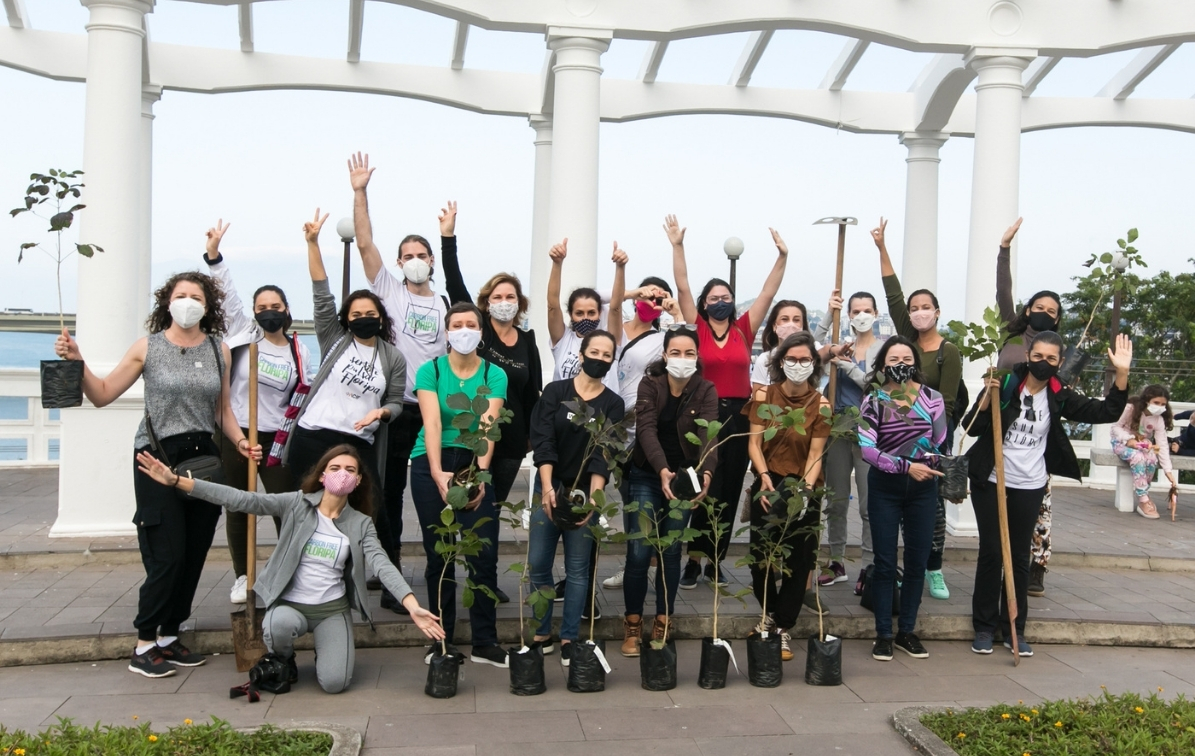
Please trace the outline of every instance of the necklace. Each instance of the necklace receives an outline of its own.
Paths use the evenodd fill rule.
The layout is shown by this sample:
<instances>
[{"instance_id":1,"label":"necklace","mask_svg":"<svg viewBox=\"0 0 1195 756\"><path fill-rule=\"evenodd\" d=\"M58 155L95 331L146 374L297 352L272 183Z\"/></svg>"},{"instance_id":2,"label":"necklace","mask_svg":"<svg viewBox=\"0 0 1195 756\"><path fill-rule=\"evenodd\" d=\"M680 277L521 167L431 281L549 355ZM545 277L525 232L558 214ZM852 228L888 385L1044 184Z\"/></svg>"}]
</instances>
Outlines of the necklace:
<instances>
[{"instance_id":1,"label":"necklace","mask_svg":"<svg viewBox=\"0 0 1195 756\"><path fill-rule=\"evenodd\" d=\"M710 323L710 331L714 338L715 342L721 342L727 339L731 328L730 324L728 323L727 327L723 333L719 336L712 326L712 323Z\"/></svg>"}]
</instances>

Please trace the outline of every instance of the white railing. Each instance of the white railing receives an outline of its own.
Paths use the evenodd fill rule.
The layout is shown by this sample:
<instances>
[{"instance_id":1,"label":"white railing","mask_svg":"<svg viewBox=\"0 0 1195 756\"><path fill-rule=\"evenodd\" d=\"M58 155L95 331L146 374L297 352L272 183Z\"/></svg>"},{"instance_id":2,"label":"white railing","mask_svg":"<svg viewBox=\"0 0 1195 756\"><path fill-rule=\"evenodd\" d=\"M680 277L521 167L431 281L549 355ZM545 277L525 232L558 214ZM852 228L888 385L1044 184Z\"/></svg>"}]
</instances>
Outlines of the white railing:
<instances>
[{"instance_id":1,"label":"white railing","mask_svg":"<svg viewBox=\"0 0 1195 756\"><path fill-rule=\"evenodd\" d=\"M57 466L61 428L58 410L46 410L41 407L39 369L0 368L0 467L45 466Z\"/></svg>"}]
</instances>

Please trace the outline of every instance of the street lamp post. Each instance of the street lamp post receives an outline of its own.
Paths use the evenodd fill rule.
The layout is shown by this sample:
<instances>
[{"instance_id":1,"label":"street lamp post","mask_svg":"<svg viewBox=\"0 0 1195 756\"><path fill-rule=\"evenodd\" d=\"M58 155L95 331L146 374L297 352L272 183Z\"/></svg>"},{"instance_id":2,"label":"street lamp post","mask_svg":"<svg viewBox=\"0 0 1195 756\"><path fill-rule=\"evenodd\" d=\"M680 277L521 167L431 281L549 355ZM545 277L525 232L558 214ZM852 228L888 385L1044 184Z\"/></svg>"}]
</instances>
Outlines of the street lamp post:
<instances>
[{"instance_id":1,"label":"street lamp post","mask_svg":"<svg viewBox=\"0 0 1195 756\"><path fill-rule=\"evenodd\" d=\"M1109 326L1109 347L1112 352L1116 352L1116 341L1119 334L1122 302L1122 292L1118 288L1113 292L1112 311ZM1131 260L1123 254L1115 254L1111 265L1119 274L1123 274L1128 268ZM1109 362L1105 369L1104 393L1109 390L1115 378L1115 370Z\"/></svg>"},{"instance_id":2,"label":"street lamp post","mask_svg":"<svg viewBox=\"0 0 1195 756\"><path fill-rule=\"evenodd\" d=\"M740 238L731 236L724 243L724 251L730 262L730 272L729 281L732 294L737 297L736 280L736 271L737 261L744 251L744 243Z\"/></svg>"},{"instance_id":3,"label":"street lamp post","mask_svg":"<svg viewBox=\"0 0 1195 756\"><path fill-rule=\"evenodd\" d=\"M347 302L350 291L350 258L351 252L350 248L355 234L355 226L352 217L344 217L337 222L336 230L344 245L341 306Z\"/></svg>"}]
</instances>

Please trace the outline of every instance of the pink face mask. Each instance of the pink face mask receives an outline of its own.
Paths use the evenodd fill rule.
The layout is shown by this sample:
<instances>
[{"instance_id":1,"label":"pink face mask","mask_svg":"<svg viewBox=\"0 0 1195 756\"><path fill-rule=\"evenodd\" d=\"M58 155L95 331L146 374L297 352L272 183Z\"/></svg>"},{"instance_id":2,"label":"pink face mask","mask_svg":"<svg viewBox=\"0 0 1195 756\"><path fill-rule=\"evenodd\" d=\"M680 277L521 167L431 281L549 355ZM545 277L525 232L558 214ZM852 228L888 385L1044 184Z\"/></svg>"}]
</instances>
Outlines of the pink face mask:
<instances>
[{"instance_id":1,"label":"pink face mask","mask_svg":"<svg viewBox=\"0 0 1195 756\"><path fill-rule=\"evenodd\" d=\"M661 310L652 305L650 302L638 301L635 304L636 313L639 319L643 322L650 323L659 317Z\"/></svg>"},{"instance_id":2,"label":"pink face mask","mask_svg":"<svg viewBox=\"0 0 1195 756\"><path fill-rule=\"evenodd\" d=\"M937 319L933 310L923 309L909 313L910 322L916 330L920 332L924 332L931 329L935 326Z\"/></svg>"},{"instance_id":3,"label":"pink face mask","mask_svg":"<svg viewBox=\"0 0 1195 756\"><path fill-rule=\"evenodd\" d=\"M341 496L346 496L354 491L359 482L358 475L348 470L343 469L330 472L326 472L323 476L322 482L326 491L334 495Z\"/></svg>"},{"instance_id":4,"label":"pink face mask","mask_svg":"<svg viewBox=\"0 0 1195 756\"><path fill-rule=\"evenodd\" d=\"M801 330L796 323L790 321L779 325L775 327L775 332L779 341L782 341L789 336L794 334Z\"/></svg>"}]
</instances>

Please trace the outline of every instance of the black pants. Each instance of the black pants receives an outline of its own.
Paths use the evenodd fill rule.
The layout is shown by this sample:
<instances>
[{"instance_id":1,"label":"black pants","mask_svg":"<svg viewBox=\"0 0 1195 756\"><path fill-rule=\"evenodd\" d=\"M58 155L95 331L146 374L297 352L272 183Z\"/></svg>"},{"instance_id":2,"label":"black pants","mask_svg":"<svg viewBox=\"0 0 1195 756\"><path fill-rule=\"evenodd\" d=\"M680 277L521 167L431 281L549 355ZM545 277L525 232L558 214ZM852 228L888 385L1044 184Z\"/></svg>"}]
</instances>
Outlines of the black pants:
<instances>
[{"instance_id":1,"label":"black pants","mask_svg":"<svg viewBox=\"0 0 1195 756\"><path fill-rule=\"evenodd\" d=\"M997 508L997 492L995 483L971 481L971 496L979 532L979 548L973 597L973 626L976 632L994 632L999 628L1009 629L1009 614L1003 580L1003 560ZM1030 490L1006 488L1010 545L1017 609L1016 629L1020 638L1023 634L1028 609L1027 591L1030 563L1030 553L1034 530L1046 488Z\"/></svg>"},{"instance_id":2,"label":"black pants","mask_svg":"<svg viewBox=\"0 0 1195 756\"><path fill-rule=\"evenodd\" d=\"M242 512L227 511L225 515L226 537L235 575L241 577L247 574L247 548L248 515ZM289 466L267 467L264 462L274 441L275 433L258 431L258 441L263 449L263 460L257 469L266 493L282 493L296 490L298 486L291 476ZM248 461L223 434L217 434L214 439L219 448L224 467L225 481L231 487L244 491L248 490ZM280 533L281 517L273 517L276 532ZM248 429L242 428L243 433L248 437Z\"/></svg>"},{"instance_id":3,"label":"black pants","mask_svg":"<svg viewBox=\"0 0 1195 756\"><path fill-rule=\"evenodd\" d=\"M134 622L140 642L150 642L161 636L178 635L180 626L190 615L194 597L221 512L220 506L185 497L173 488L162 485L138 470L134 461L134 489L137 507L134 522L137 526L138 540L146 577L139 591L138 611ZM197 456L219 453L210 435L201 433L172 436L159 440L167 458L162 461L174 465ZM152 452L148 446L135 451Z\"/></svg>"},{"instance_id":4,"label":"black pants","mask_svg":"<svg viewBox=\"0 0 1195 756\"><path fill-rule=\"evenodd\" d=\"M785 508L789 505L782 499L771 505L769 514L764 512L761 502L755 498L761 486L758 477L751 489L751 521L750 548L757 561L751 568L753 593L763 608L773 615L777 626L782 629L791 629L795 624L802 606L809 575L815 564L815 556L820 538L821 501L816 499L810 501L804 514L786 526L770 518L786 518ZM788 553L780 558L783 566L779 570L774 566L766 572L763 564L757 563L762 560L765 535L770 540L780 539L782 546L787 547ZM777 479L774 483L776 491L788 491L783 479ZM781 537L776 531L785 526L788 532Z\"/></svg>"},{"instance_id":5,"label":"black pants","mask_svg":"<svg viewBox=\"0 0 1195 756\"><path fill-rule=\"evenodd\" d=\"M522 458L502 458L495 456L491 459L490 471L492 478L491 483L497 503L506 501L521 468ZM528 491L528 497L532 493Z\"/></svg>"},{"instance_id":6,"label":"black pants","mask_svg":"<svg viewBox=\"0 0 1195 756\"><path fill-rule=\"evenodd\" d=\"M423 427L423 421L419 405L415 403L404 403L402 413L389 424L384 497L385 520L388 524L388 540L392 547L386 547L393 558L400 554L404 526L403 519L404 497L408 479L408 465L411 452Z\"/></svg>"},{"instance_id":7,"label":"black pants","mask_svg":"<svg viewBox=\"0 0 1195 756\"><path fill-rule=\"evenodd\" d=\"M747 450L749 440L745 435L725 441L717 450L718 458L708 495L717 501L716 513L723 530L722 536L716 544L708 533L710 526L709 517L704 508L699 508L693 512L692 527L698 530L707 531L690 542L687 551L691 559L696 552L721 562L726 555L734 528L734 522L749 461ZM750 420L741 413L746 399L719 399L719 421L724 424L718 438L723 439L733 434L748 433Z\"/></svg>"}]
</instances>

